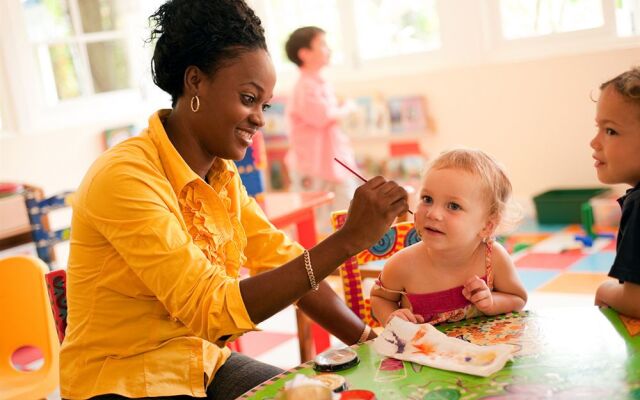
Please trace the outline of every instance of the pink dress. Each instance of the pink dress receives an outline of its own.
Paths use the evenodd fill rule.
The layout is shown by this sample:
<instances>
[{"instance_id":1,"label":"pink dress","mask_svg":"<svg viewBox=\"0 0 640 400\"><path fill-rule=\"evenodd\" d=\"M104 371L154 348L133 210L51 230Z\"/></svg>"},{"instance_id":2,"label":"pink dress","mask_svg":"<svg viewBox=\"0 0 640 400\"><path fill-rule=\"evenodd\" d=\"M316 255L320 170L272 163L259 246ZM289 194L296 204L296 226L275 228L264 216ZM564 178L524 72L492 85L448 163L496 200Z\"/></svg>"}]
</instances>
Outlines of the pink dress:
<instances>
[{"instance_id":1,"label":"pink dress","mask_svg":"<svg viewBox=\"0 0 640 400\"><path fill-rule=\"evenodd\" d=\"M483 315L470 301L466 299L462 293L464 287L460 286L438 292L414 294L390 289L384 287L379 277L376 283L377 286L386 291L400 294L406 297L410 304L412 312L422 316L426 322L434 325L446 322L454 322L478 316ZM485 276L481 278L486 282L489 288L493 291L493 276L491 260L492 247L492 243L487 243L485 247Z\"/></svg>"}]
</instances>

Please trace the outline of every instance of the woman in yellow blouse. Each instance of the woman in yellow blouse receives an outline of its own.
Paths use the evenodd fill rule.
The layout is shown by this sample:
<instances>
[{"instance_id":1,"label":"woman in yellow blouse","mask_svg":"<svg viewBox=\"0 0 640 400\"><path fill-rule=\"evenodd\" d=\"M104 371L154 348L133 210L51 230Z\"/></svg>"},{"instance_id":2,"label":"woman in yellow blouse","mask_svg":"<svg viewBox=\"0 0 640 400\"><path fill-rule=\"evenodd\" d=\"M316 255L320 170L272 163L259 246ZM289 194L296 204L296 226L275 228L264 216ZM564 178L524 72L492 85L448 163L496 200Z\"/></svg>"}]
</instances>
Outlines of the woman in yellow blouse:
<instances>
[{"instance_id":1,"label":"woman in yellow blouse","mask_svg":"<svg viewBox=\"0 0 640 400\"><path fill-rule=\"evenodd\" d=\"M172 96L172 109L159 111L150 117L148 127L140 135L113 148L100 157L88 171L75 197L68 276L68 326L61 352L61 395L68 399L89 398L112 399L153 397L231 399L278 373L279 369L229 351L224 344L255 328L257 324L296 301L305 312L348 345L374 336L322 280L348 257L369 246L382 236L396 216L407 211L407 193L396 184L377 177L357 189L344 227L307 252L272 226L254 200L248 197L232 160L242 159L256 131L262 126L276 80L260 21L242 0L172 0L161 6L151 18L156 22L151 37L157 41L153 59L154 82ZM242 265L252 270L252 277L238 280L238 270Z\"/></svg>"}]
</instances>

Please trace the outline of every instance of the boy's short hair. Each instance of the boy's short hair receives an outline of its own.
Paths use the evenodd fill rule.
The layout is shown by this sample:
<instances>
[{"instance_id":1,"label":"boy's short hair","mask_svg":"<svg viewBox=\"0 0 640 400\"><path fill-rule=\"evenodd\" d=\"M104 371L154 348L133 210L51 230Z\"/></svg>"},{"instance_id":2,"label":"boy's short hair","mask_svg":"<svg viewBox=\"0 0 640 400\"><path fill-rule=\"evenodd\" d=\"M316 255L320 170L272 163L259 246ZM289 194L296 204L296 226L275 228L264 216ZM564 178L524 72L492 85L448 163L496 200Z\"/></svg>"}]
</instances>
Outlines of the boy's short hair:
<instances>
[{"instance_id":1,"label":"boy's short hair","mask_svg":"<svg viewBox=\"0 0 640 400\"><path fill-rule=\"evenodd\" d=\"M600 90L604 90L606 87L611 86L620 94L628 100L640 106L640 67L636 66L627 71L626 71L612 79L605 82L600 85Z\"/></svg>"},{"instance_id":2,"label":"boy's short hair","mask_svg":"<svg viewBox=\"0 0 640 400\"><path fill-rule=\"evenodd\" d=\"M325 34L324 30L315 26L305 26L297 29L291 33L285 45L285 49L288 59L298 66L303 66L303 61L299 58L298 53L300 49L305 48L310 49L312 40L319 34Z\"/></svg>"}]
</instances>

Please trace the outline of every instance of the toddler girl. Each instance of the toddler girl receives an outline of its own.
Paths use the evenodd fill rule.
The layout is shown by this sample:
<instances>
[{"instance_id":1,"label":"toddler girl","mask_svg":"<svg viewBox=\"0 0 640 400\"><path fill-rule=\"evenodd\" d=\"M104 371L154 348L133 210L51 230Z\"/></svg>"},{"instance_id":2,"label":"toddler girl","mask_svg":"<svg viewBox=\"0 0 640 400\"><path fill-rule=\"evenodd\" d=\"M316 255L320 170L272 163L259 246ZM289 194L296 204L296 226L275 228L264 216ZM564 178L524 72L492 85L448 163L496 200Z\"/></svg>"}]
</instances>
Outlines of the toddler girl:
<instances>
[{"instance_id":1,"label":"toddler girl","mask_svg":"<svg viewBox=\"0 0 640 400\"><path fill-rule=\"evenodd\" d=\"M506 206L511 194L511 184L501 167L489 156L478 150L457 149L443 153L432 163L425 174L418 207L415 211L415 228L422 241L393 255L387 262L371 293L372 311L378 321L385 325L394 316L416 323L427 322L433 324L456 321L481 315L492 315L521 310L526 303L527 294L517 274L513 263L505 249L491 238L504 217Z\"/></svg>"}]
</instances>

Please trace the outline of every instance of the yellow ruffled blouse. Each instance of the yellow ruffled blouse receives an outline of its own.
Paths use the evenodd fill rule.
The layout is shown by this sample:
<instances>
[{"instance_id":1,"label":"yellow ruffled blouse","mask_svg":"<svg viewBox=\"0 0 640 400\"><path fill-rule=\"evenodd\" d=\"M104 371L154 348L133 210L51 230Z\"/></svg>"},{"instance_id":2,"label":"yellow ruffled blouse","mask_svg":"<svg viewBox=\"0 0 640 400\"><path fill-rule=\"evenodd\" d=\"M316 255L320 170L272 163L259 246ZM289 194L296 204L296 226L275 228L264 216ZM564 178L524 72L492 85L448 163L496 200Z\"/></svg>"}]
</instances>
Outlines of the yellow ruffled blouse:
<instances>
[{"instance_id":1,"label":"yellow ruffled blouse","mask_svg":"<svg viewBox=\"0 0 640 400\"><path fill-rule=\"evenodd\" d=\"M206 388L229 355L225 342L257 327L250 319L240 295L238 276L239 268L245 266L255 273L274 268L301 254L303 249L271 224L255 201L247 195L233 162L217 159L208 175L209 185L192 171L169 141L161 121L171 110L162 110L150 116L148 128L139 135L116 146L102 155L89 169L74 198L70 253L67 279L68 325L61 351L61 394L63 398L77 399L112 393L134 398L177 395L206 396Z\"/></svg>"}]
</instances>

